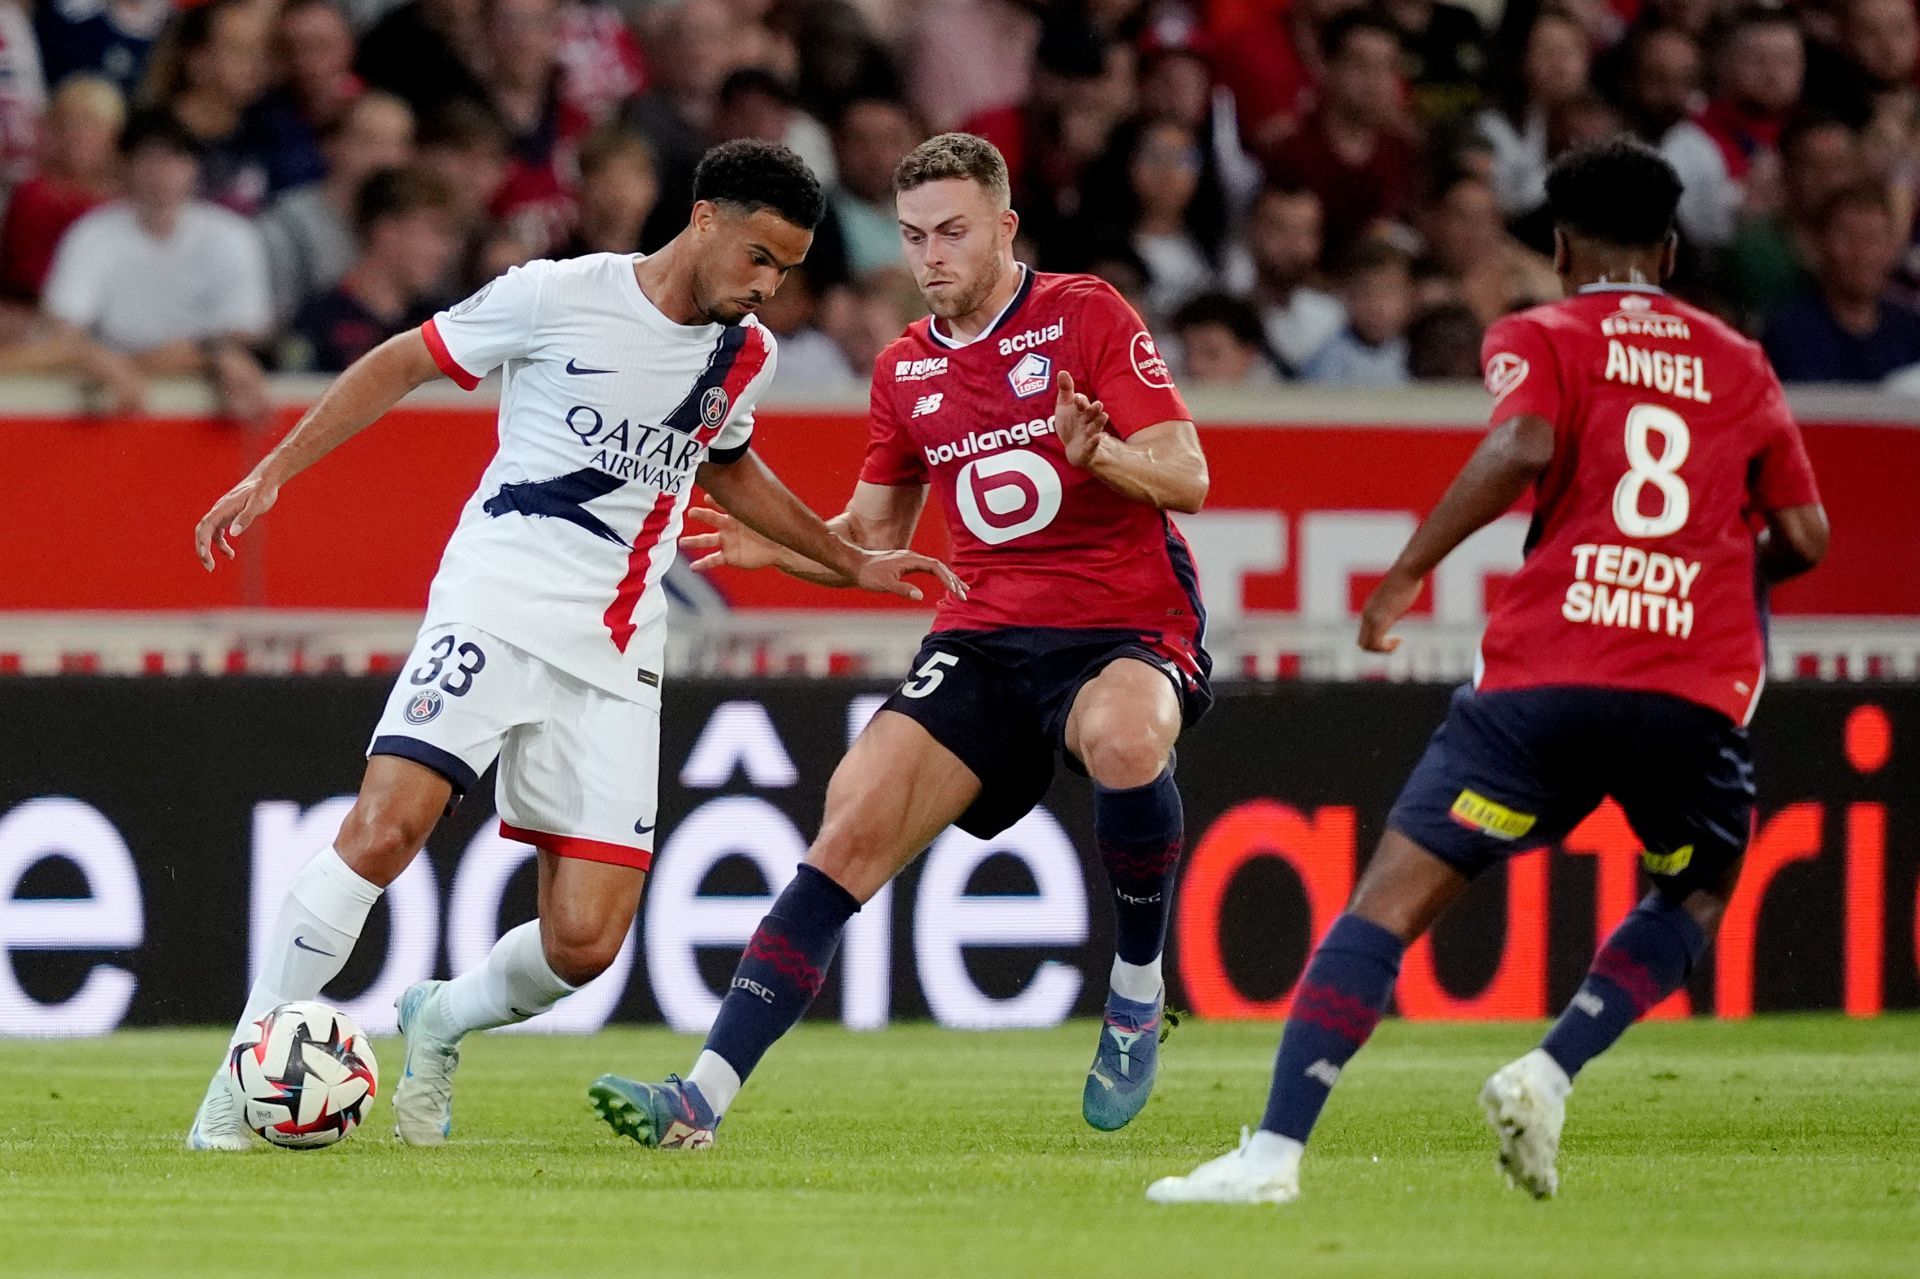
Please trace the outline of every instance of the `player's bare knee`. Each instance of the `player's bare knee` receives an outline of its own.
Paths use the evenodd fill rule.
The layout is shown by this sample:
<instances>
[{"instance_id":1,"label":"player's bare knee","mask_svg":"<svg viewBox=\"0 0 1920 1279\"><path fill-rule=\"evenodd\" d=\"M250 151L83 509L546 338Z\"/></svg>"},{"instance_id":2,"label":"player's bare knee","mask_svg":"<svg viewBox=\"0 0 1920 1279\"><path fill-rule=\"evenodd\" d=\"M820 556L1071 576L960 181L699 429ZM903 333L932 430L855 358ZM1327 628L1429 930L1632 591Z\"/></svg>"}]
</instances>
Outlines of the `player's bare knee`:
<instances>
[{"instance_id":1,"label":"player's bare knee","mask_svg":"<svg viewBox=\"0 0 1920 1279\"><path fill-rule=\"evenodd\" d=\"M382 803L369 803L363 799L348 815L336 840L336 848L342 859L357 873L371 882L385 887L403 871L431 833L432 823L413 820Z\"/></svg>"},{"instance_id":2,"label":"player's bare knee","mask_svg":"<svg viewBox=\"0 0 1920 1279\"><path fill-rule=\"evenodd\" d=\"M1111 789L1122 789L1148 785L1166 769L1170 745L1147 723L1124 724L1108 721L1087 734L1082 743L1082 762L1095 783Z\"/></svg>"},{"instance_id":3,"label":"player's bare knee","mask_svg":"<svg viewBox=\"0 0 1920 1279\"><path fill-rule=\"evenodd\" d=\"M593 980L612 966L624 942L625 932L587 926L562 926L548 928L543 937L543 949L548 965L557 977L576 988Z\"/></svg>"}]
</instances>

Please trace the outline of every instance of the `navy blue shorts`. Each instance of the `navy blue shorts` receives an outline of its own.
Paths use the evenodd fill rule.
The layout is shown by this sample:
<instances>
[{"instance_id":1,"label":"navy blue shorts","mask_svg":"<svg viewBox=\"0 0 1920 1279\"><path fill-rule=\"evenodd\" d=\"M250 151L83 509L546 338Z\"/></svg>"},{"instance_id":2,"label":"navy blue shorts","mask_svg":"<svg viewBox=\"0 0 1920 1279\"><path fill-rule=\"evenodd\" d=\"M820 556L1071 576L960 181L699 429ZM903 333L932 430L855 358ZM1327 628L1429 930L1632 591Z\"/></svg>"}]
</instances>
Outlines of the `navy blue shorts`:
<instances>
[{"instance_id":1,"label":"navy blue shorts","mask_svg":"<svg viewBox=\"0 0 1920 1279\"><path fill-rule=\"evenodd\" d=\"M1180 698L1184 726L1195 724L1212 705L1206 656L1184 663L1137 632L1046 628L1006 628L987 631L942 631L929 634L912 663L910 676L882 706L917 721L981 780L982 792L955 824L974 836L987 839L1014 824L1042 800L1051 784L1056 756L1064 757L1071 770L1085 772L1066 750L1064 736L1071 707L1079 689L1115 660L1133 657L1166 672Z\"/></svg>"},{"instance_id":2,"label":"navy blue shorts","mask_svg":"<svg viewBox=\"0 0 1920 1279\"><path fill-rule=\"evenodd\" d=\"M1664 891L1681 894L1717 884L1747 848L1755 807L1748 733L1717 711L1665 694L1586 687L1554 687L1482 693L1464 686L1452 698L1449 713L1403 788L1387 823L1470 878L1512 853L1558 843L1609 795L1619 803L1644 848L1643 866Z\"/></svg>"}]
</instances>

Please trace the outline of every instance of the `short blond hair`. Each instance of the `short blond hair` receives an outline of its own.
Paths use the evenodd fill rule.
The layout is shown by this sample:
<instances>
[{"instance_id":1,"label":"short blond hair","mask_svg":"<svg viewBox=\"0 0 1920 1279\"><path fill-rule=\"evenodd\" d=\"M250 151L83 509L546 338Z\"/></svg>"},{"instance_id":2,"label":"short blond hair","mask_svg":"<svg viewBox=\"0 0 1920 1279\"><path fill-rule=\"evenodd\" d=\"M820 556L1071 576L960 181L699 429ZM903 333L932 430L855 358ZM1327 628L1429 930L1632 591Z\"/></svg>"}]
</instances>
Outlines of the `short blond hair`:
<instances>
[{"instance_id":1,"label":"short blond hair","mask_svg":"<svg viewBox=\"0 0 1920 1279\"><path fill-rule=\"evenodd\" d=\"M125 99L113 82L97 75L75 74L63 80L50 99L50 110L79 111L117 132L124 126L127 112Z\"/></svg>"},{"instance_id":2,"label":"short blond hair","mask_svg":"<svg viewBox=\"0 0 1920 1279\"><path fill-rule=\"evenodd\" d=\"M950 132L935 136L920 144L903 159L896 169L893 184L897 194L936 181L961 179L975 181L992 197L999 209L1009 208L1011 204L1010 180L1004 156L992 143L976 135L959 132Z\"/></svg>"}]
</instances>

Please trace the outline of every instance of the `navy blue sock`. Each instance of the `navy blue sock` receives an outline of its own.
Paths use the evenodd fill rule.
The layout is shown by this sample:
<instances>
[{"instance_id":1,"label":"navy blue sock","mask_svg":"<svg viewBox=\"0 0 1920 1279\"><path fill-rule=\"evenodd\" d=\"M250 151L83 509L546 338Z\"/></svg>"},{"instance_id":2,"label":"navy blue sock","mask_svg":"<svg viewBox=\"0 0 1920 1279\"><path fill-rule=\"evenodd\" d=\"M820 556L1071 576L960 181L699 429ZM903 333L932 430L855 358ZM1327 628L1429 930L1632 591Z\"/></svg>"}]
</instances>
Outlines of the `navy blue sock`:
<instances>
[{"instance_id":1,"label":"navy blue sock","mask_svg":"<svg viewBox=\"0 0 1920 1279\"><path fill-rule=\"evenodd\" d=\"M1708 945L1707 935L1687 910L1654 892L1636 907L1599 949L1584 982L1540 1046L1571 1078L1591 1059L1607 1049L1644 1013L1680 987Z\"/></svg>"},{"instance_id":2,"label":"navy blue sock","mask_svg":"<svg viewBox=\"0 0 1920 1279\"><path fill-rule=\"evenodd\" d=\"M844 925L860 907L854 896L824 873L804 863L761 923L746 948L704 1046L722 1057L744 1081L770 1046L798 1021L821 988Z\"/></svg>"},{"instance_id":3,"label":"navy blue sock","mask_svg":"<svg viewBox=\"0 0 1920 1279\"><path fill-rule=\"evenodd\" d=\"M1279 1049L1268 1106L1260 1128L1305 1143L1343 1067L1367 1040L1381 1017L1393 987L1405 947L1399 936L1374 922L1352 914L1341 914L1316 949L1296 990Z\"/></svg>"},{"instance_id":4,"label":"navy blue sock","mask_svg":"<svg viewBox=\"0 0 1920 1279\"><path fill-rule=\"evenodd\" d=\"M1094 822L1097 846L1114 894L1116 918L1116 951L1121 961L1137 965L1151 963L1164 949L1172 900L1172 880L1184 847L1184 812L1171 765L1159 777L1143 786L1119 789L1095 786Z\"/></svg>"}]
</instances>

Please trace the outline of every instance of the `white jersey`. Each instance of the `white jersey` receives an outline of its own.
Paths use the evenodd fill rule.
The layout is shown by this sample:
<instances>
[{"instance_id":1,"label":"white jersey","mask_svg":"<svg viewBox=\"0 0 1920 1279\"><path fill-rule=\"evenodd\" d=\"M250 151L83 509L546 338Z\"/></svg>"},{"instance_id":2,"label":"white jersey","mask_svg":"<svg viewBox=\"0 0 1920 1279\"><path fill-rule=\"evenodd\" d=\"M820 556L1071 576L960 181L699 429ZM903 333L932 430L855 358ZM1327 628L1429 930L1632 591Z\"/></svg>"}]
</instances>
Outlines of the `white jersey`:
<instances>
[{"instance_id":1,"label":"white jersey","mask_svg":"<svg viewBox=\"0 0 1920 1279\"><path fill-rule=\"evenodd\" d=\"M667 602L659 582L672 562L698 465L743 456L753 429L753 405L775 374L773 335L750 317L737 326L676 324L647 299L635 277L635 255L597 254L566 261L537 261L517 267L426 323L422 335L443 373L469 390L495 367L503 367L498 423L499 448L461 516L432 585L426 625L465 622L503 639L587 683L622 697L658 707Z\"/></svg>"}]
</instances>

